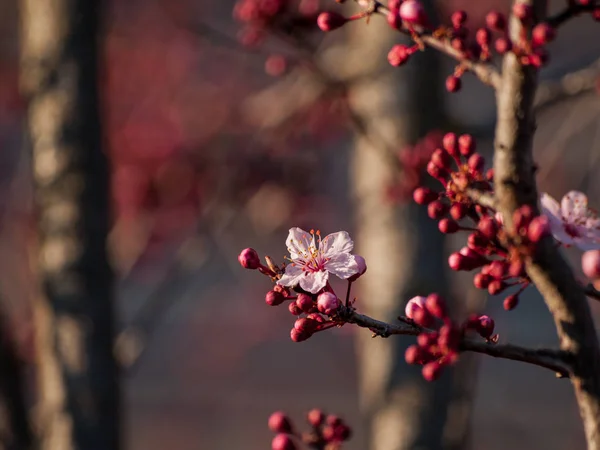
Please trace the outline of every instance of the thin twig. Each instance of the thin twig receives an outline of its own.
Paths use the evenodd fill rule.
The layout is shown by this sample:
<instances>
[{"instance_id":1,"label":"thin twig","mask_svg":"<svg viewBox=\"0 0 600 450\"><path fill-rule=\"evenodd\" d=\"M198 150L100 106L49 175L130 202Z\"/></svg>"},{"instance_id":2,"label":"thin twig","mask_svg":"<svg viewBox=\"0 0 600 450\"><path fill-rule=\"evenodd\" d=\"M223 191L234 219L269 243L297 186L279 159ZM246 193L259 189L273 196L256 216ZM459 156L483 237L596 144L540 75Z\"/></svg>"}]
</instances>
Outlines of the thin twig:
<instances>
[{"instance_id":1,"label":"thin twig","mask_svg":"<svg viewBox=\"0 0 600 450\"><path fill-rule=\"evenodd\" d=\"M484 192L477 189L471 189L467 189L464 193L472 200L476 203L482 206L492 209L497 209L497 205L496 200L492 193L488 192Z\"/></svg>"},{"instance_id":2,"label":"thin twig","mask_svg":"<svg viewBox=\"0 0 600 450\"><path fill-rule=\"evenodd\" d=\"M507 344L495 344L475 341L470 339L465 339L461 344L461 350L484 354L498 358L524 362L549 369L562 378L569 378L570 367L567 361L566 353L559 350L549 349L533 349ZM415 336L427 330L416 325L411 324L409 320L403 320L398 324L391 324L377 320L348 308L343 310L341 315L344 321L371 330L376 336L387 337L394 335L410 335Z\"/></svg>"},{"instance_id":3,"label":"thin twig","mask_svg":"<svg viewBox=\"0 0 600 450\"><path fill-rule=\"evenodd\" d=\"M583 288L585 295L596 300L600 300L600 291L599 291L591 284L589 284Z\"/></svg>"},{"instance_id":4,"label":"thin twig","mask_svg":"<svg viewBox=\"0 0 600 450\"><path fill-rule=\"evenodd\" d=\"M596 7L595 2L590 2L592 3L588 5L584 5L577 3L573 3L571 4L559 13L553 16L548 17L546 21L548 24L555 28L563 24L567 21L582 13L587 12L592 12Z\"/></svg>"}]
</instances>

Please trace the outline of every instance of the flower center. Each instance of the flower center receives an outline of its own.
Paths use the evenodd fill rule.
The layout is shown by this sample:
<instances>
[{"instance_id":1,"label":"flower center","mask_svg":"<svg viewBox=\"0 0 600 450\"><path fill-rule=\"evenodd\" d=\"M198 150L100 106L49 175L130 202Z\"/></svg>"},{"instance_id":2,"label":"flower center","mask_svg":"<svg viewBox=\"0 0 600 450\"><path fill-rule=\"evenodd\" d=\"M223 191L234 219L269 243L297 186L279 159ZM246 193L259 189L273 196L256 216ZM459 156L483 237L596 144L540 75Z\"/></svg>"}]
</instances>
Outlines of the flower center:
<instances>
[{"instance_id":1,"label":"flower center","mask_svg":"<svg viewBox=\"0 0 600 450\"><path fill-rule=\"evenodd\" d=\"M579 231L575 225L570 223L566 223L565 225L564 223L564 229L566 233L570 236L574 238L578 237L582 237Z\"/></svg>"}]
</instances>

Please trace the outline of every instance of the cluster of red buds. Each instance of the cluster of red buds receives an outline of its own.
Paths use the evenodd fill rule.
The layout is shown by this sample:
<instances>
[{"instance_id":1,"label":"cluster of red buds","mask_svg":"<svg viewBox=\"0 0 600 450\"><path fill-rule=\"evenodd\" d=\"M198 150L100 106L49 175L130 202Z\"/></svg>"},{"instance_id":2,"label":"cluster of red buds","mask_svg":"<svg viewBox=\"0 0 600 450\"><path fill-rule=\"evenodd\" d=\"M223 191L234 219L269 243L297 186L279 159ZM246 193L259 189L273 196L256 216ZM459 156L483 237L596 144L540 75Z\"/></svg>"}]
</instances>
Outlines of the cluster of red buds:
<instances>
[{"instance_id":1,"label":"cluster of red buds","mask_svg":"<svg viewBox=\"0 0 600 450\"><path fill-rule=\"evenodd\" d=\"M325 450L338 450L342 448L342 443L350 438L352 431L350 427L339 417L335 415L326 415L321 409L313 409L307 413L306 417L311 429L307 432L300 432L296 429L287 415L279 411L272 414L268 420L268 426L276 435L272 441L272 450L295 450L299 448L298 444L303 444L310 448Z\"/></svg>"},{"instance_id":2,"label":"cluster of red buds","mask_svg":"<svg viewBox=\"0 0 600 450\"><path fill-rule=\"evenodd\" d=\"M433 381L439 378L444 368L453 364L458 360L461 342L468 332L473 332L478 334L489 342L496 343L499 337L493 334L495 325L492 319L484 315L479 316L475 315L470 317L461 324L457 324L450 319L444 299L438 294L434 293L426 297L419 296L415 297L408 302L405 313L407 318L425 330L417 336L417 344L409 347L405 353L406 363L423 365L422 374L427 381Z\"/></svg>"},{"instance_id":3,"label":"cluster of red buds","mask_svg":"<svg viewBox=\"0 0 600 450\"><path fill-rule=\"evenodd\" d=\"M518 302L518 295L531 283L524 270L526 260L533 255L536 245L541 239L550 234L550 227L546 216L535 216L531 207L524 205L515 212L513 218L514 231L509 234L505 229L501 215L492 208L477 204L472 192L492 195L493 191L493 169L484 171L485 161L481 155L475 152L475 140L469 135L456 136L453 132L444 136L442 148L435 149L427 166L427 172L442 184L443 190L437 191L424 187L418 187L413 194L415 202L422 205L427 205L429 217L439 222L438 227L441 232L449 234L464 231L470 232L466 246L449 256L449 268L458 271L471 271L480 268L480 272L474 275L474 284L477 288L486 289L492 295L500 294L511 286L520 286L519 291L505 298L504 305L506 310L514 309Z\"/></svg>"},{"instance_id":4,"label":"cluster of red buds","mask_svg":"<svg viewBox=\"0 0 600 450\"><path fill-rule=\"evenodd\" d=\"M400 150L397 155L401 168L401 173L397 180L387 188L387 197L390 201L401 202L406 201L411 198L414 190L423 183L424 170L431 157L432 153L441 146L443 134L439 131L432 131L414 145L405 147Z\"/></svg>"}]
</instances>

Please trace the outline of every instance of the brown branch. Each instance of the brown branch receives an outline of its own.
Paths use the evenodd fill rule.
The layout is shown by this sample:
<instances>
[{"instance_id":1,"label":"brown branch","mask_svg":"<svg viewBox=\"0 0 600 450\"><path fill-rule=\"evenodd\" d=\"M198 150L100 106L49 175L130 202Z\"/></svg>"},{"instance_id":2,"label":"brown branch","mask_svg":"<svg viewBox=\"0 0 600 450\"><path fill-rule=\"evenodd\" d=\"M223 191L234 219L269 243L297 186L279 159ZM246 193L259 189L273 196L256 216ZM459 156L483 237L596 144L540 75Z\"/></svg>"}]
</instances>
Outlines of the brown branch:
<instances>
[{"instance_id":1,"label":"brown branch","mask_svg":"<svg viewBox=\"0 0 600 450\"><path fill-rule=\"evenodd\" d=\"M600 300L600 291L597 290L592 284L588 284L588 285L583 287L584 292L587 297L592 298L596 300Z\"/></svg>"},{"instance_id":2,"label":"brown branch","mask_svg":"<svg viewBox=\"0 0 600 450\"><path fill-rule=\"evenodd\" d=\"M488 192L484 192L477 189L467 189L464 193L473 201L478 204L485 207L492 209L497 209L497 204L496 200L493 195L493 193Z\"/></svg>"},{"instance_id":3,"label":"brown branch","mask_svg":"<svg viewBox=\"0 0 600 450\"><path fill-rule=\"evenodd\" d=\"M480 79L485 84L499 90L501 82L501 76L498 70L491 64L483 62L473 61L464 57L462 53L452 47L450 41L446 39L442 40L427 34L420 34L419 37L424 44L458 61L466 70L470 71ZM386 16L390 11L387 7L378 1L374 0L372 3L374 12ZM403 28L398 31L410 36L410 31ZM360 0L354 0L360 3ZM417 29L415 31L422 31Z\"/></svg>"},{"instance_id":4,"label":"brown branch","mask_svg":"<svg viewBox=\"0 0 600 450\"><path fill-rule=\"evenodd\" d=\"M540 243L532 262L527 264L527 273L542 295L555 321L561 349L569 353L572 367L571 377L583 422L589 450L600 450L600 350L593 322L585 295L576 280L570 267L548 237ZM495 189L500 211L504 217L507 230L512 230L512 213L521 205L528 204L537 211L537 191L534 174L532 147L535 125L533 105L537 82L537 73L535 69L522 66L515 54L507 54L504 58L502 71L503 75L502 85L497 95L498 105L494 161ZM517 40L523 28L520 21L513 17L510 22L510 35ZM545 1L519 0L540 9L545 5ZM539 11L538 17L544 17L544 11Z\"/></svg>"},{"instance_id":5,"label":"brown branch","mask_svg":"<svg viewBox=\"0 0 600 450\"><path fill-rule=\"evenodd\" d=\"M584 5L576 3L571 4L559 13L553 16L548 17L545 21L554 28L558 27L563 24L567 21L582 13L587 12L592 12L596 8L595 1L588 5Z\"/></svg>"},{"instance_id":6,"label":"brown branch","mask_svg":"<svg viewBox=\"0 0 600 450\"><path fill-rule=\"evenodd\" d=\"M548 349L533 349L507 344L493 344L465 339L461 344L461 350L484 354L498 358L524 362L549 369L556 373L560 378L569 377L570 369L565 353L558 350ZM345 322L354 324L372 331L376 336L387 337L394 335L417 335L427 330L421 327L411 324L409 320L405 319L400 324L389 324L358 313L351 309L345 309L342 313L342 318Z\"/></svg>"}]
</instances>

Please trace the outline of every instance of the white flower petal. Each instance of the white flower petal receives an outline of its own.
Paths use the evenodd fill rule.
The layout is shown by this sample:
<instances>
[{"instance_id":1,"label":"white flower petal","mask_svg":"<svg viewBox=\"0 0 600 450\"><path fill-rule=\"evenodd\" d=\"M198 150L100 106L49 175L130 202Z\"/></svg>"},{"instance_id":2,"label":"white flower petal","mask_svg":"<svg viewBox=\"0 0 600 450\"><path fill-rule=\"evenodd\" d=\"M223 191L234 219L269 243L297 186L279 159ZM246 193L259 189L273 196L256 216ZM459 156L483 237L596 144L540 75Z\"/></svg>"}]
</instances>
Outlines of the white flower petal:
<instances>
[{"instance_id":1,"label":"white flower petal","mask_svg":"<svg viewBox=\"0 0 600 450\"><path fill-rule=\"evenodd\" d=\"M311 243L311 235L307 232L298 227L294 227L289 230L288 236L286 240L286 245L289 252L292 260L299 259L304 259L306 256Z\"/></svg>"},{"instance_id":2,"label":"white flower petal","mask_svg":"<svg viewBox=\"0 0 600 450\"><path fill-rule=\"evenodd\" d=\"M348 232L344 231L334 233L330 234L323 238L320 246L320 250L325 257L330 257L336 254L341 253L349 253L352 251L354 244L350 237Z\"/></svg>"},{"instance_id":3,"label":"white flower petal","mask_svg":"<svg viewBox=\"0 0 600 450\"><path fill-rule=\"evenodd\" d=\"M300 287L304 290L311 293L315 294L326 286L328 280L329 274L327 271L320 271L316 272L304 272L304 275L299 278Z\"/></svg>"},{"instance_id":4,"label":"white flower petal","mask_svg":"<svg viewBox=\"0 0 600 450\"><path fill-rule=\"evenodd\" d=\"M288 264L285 269L285 272L281 278L277 283L279 285L291 287L296 285L299 283L300 279L304 274L302 268L292 264Z\"/></svg>"},{"instance_id":5,"label":"white flower petal","mask_svg":"<svg viewBox=\"0 0 600 450\"><path fill-rule=\"evenodd\" d=\"M346 253L342 253L332 256L325 264L325 269L338 277L342 279L347 279L358 273L359 273L359 268L357 263L353 255Z\"/></svg>"},{"instance_id":6,"label":"white flower petal","mask_svg":"<svg viewBox=\"0 0 600 450\"><path fill-rule=\"evenodd\" d=\"M578 219L584 219L587 215L587 205L588 201L586 195L578 191L569 191L563 198L561 202L561 210L563 217L567 218L571 221Z\"/></svg>"},{"instance_id":7,"label":"white flower petal","mask_svg":"<svg viewBox=\"0 0 600 450\"><path fill-rule=\"evenodd\" d=\"M557 219L562 222L562 217L560 205L558 203L555 199L546 193L543 193L540 200L542 212L546 215L552 220L553 218Z\"/></svg>"}]
</instances>

